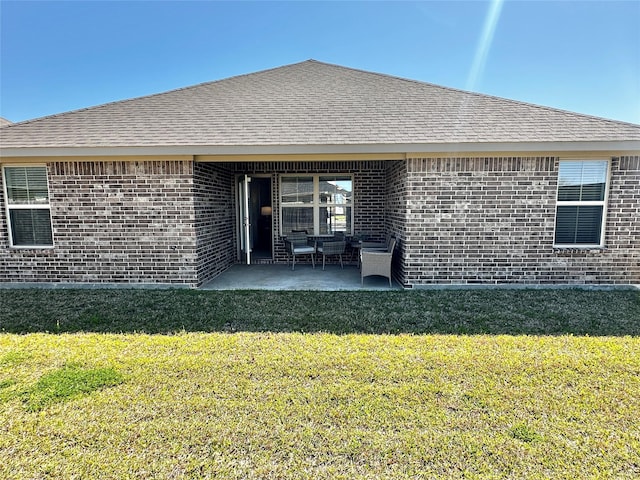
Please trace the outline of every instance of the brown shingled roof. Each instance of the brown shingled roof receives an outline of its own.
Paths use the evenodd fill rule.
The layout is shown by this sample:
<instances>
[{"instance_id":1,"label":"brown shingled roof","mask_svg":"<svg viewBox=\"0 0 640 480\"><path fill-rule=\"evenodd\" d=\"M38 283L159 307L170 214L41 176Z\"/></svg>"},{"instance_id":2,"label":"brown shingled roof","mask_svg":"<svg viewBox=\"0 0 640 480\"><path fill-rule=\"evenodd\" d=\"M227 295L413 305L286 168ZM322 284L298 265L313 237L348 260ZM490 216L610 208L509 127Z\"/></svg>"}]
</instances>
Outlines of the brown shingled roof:
<instances>
[{"instance_id":1,"label":"brown shingled roof","mask_svg":"<svg viewBox=\"0 0 640 480\"><path fill-rule=\"evenodd\" d=\"M640 140L640 126L435 85L308 60L303 62L154 95L117 102L14 124L0 130L0 145L6 149L23 148L217 146L405 145L462 143L601 142Z\"/></svg>"}]
</instances>

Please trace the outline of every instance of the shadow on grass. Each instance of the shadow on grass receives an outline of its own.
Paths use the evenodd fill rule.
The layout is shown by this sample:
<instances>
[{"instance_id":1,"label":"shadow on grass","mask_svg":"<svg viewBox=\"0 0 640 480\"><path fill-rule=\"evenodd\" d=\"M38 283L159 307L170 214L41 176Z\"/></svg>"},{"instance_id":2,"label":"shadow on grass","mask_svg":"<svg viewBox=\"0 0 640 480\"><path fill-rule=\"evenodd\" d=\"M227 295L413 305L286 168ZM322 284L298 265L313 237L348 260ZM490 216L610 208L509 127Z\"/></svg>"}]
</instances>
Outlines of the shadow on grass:
<instances>
[{"instance_id":1,"label":"shadow on grass","mask_svg":"<svg viewBox=\"0 0 640 480\"><path fill-rule=\"evenodd\" d=\"M61 333L83 332L171 334L178 332L326 332L338 334L362 333L369 334L468 334L640 336L640 292L632 290L597 291L575 290L465 290L364 292L242 291L148 290L119 289L115 290L85 290L9 289L0 291L0 332L19 334L38 332Z\"/></svg>"}]
</instances>

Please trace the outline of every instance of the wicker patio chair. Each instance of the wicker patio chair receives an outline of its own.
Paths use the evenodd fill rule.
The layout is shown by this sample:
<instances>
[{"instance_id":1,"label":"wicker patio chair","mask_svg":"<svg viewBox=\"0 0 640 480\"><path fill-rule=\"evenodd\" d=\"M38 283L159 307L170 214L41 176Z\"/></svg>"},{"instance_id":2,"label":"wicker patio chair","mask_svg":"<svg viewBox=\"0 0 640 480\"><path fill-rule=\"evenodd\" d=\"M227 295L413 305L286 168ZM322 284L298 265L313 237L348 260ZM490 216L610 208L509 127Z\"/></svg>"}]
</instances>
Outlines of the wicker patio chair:
<instances>
[{"instance_id":1,"label":"wicker patio chair","mask_svg":"<svg viewBox=\"0 0 640 480\"><path fill-rule=\"evenodd\" d=\"M364 247L361 251L361 286L364 282L364 277L376 275L385 277L389 279L389 286L392 287L392 276L391 269L393 253L395 248L396 239L392 238L390 242L388 251L367 250Z\"/></svg>"},{"instance_id":2,"label":"wicker patio chair","mask_svg":"<svg viewBox=\"0 0 640 480\"><path fill-rule=\"evenodd\" d=\"M317 251L322 254L323 264L322 269L325 270L325 262L326 256L333 255L337 255L339 256L341 268L343 268L343 263L342 256L344 253L346 246L346 241L342 240L340 241L324 241L321 246L318 246Z\"/></svg>"},{"instance_id":3,"label":"wicker patio chair","mask_svg":"<svg viewBox=\"0 0 640 480\"><path fill-rule=\"evenodd\" d=\"M393 238L388 234L384 242L362 241L361 244L361 248L370 251L389 251L391 242Z\"/></svg>"},{"instance_id":4,"label":"wicker patio chair","mask_svg":"<svg viewBox=\"0 0 640 480\"><path fill-rule=\"evenodd\" d=\"M306 233L302 232L293 232L285 237L284 241L287 254L292 256L292 270L296 269L295 268L296 255L301 255L310 254L311 256L313 268L315 268L315 261L316 245L308 240Z\"/></svg>"}]
</instances>

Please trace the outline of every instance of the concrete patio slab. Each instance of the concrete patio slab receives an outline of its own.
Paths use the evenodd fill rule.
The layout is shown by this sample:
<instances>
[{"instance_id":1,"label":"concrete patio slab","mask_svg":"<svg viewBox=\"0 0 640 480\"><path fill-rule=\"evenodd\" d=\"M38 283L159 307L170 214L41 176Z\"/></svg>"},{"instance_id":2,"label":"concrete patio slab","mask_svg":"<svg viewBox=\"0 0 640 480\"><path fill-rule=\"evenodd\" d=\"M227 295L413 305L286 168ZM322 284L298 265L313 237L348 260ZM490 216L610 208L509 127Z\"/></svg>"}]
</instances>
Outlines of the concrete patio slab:
<instances>
[{"instance_id":1,"label":"concrete patio slab","mask_svg":"<svg viewBox=\"0 0 640 480\"><path fill-rule=\"evenodd\" d=\"M324 271L319 267L313 269L311 265L300 264L292 271L291 266L281 265L234 265L214 279L204 284L200 289L211 290L311 290L328 291L351 290L400 290L401 286L393 281L393 287L389 287L388 279L376 276L366 277L362 287L360 276L360 270L354 266L345 266L343 270L337 265L328 265Z\"/></svg>"}]
</instances>

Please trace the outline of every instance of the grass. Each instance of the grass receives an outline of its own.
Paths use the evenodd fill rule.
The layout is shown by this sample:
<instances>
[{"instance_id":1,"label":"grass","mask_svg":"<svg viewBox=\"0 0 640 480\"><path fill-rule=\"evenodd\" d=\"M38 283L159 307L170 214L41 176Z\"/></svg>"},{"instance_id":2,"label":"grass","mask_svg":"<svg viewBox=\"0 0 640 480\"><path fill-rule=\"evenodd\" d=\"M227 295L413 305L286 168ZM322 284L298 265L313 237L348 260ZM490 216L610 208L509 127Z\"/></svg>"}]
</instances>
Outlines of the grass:
<instances>
[{"instance_id":1,"label":"grass","mask_svg":"<svg viewBox=\"0 0 640 480\"><path fill-rule=\"evenodd\" d=\"M393 334L403 333L482 334L584 335L601 336L640 335L640 294L633 290L601 291L569 290L473 290L358 292L312 292L223 291L157 290L37 290L0 290L0 332L24 334L39 332L62 333L87 332L114 333L138 332L151 333L248 331L253 332L306 332Z\"/></svg>"},{"instance_id":2,"label":"grass","mask_svg":"<svg viewBox=\"0 0 640 480\"><path fill-rule=\"evenodd\" d=\"M73 364L64 366L58 369L45 374L30 388L24 392L23 401L28 411L38 411L52 404L69 400L106 387L122 384L122 375L112 368L97 368L89 369Z\"/></svg>"},{"instance_id":3,"label":"grass","mask_svg":"<svg viewBox=\"0 0 640 480\"><path fill-rule=\"evenodd\" d=\"M80 291L12 290L0 293L0 377L0 478L165 479L210 478L286 478L299 479L494 478L637 478L640 474L640 334L640 295L632 291L594 292L572 291L342 292L337 294L300 292Z\"/></svg>"}]
</instances>

